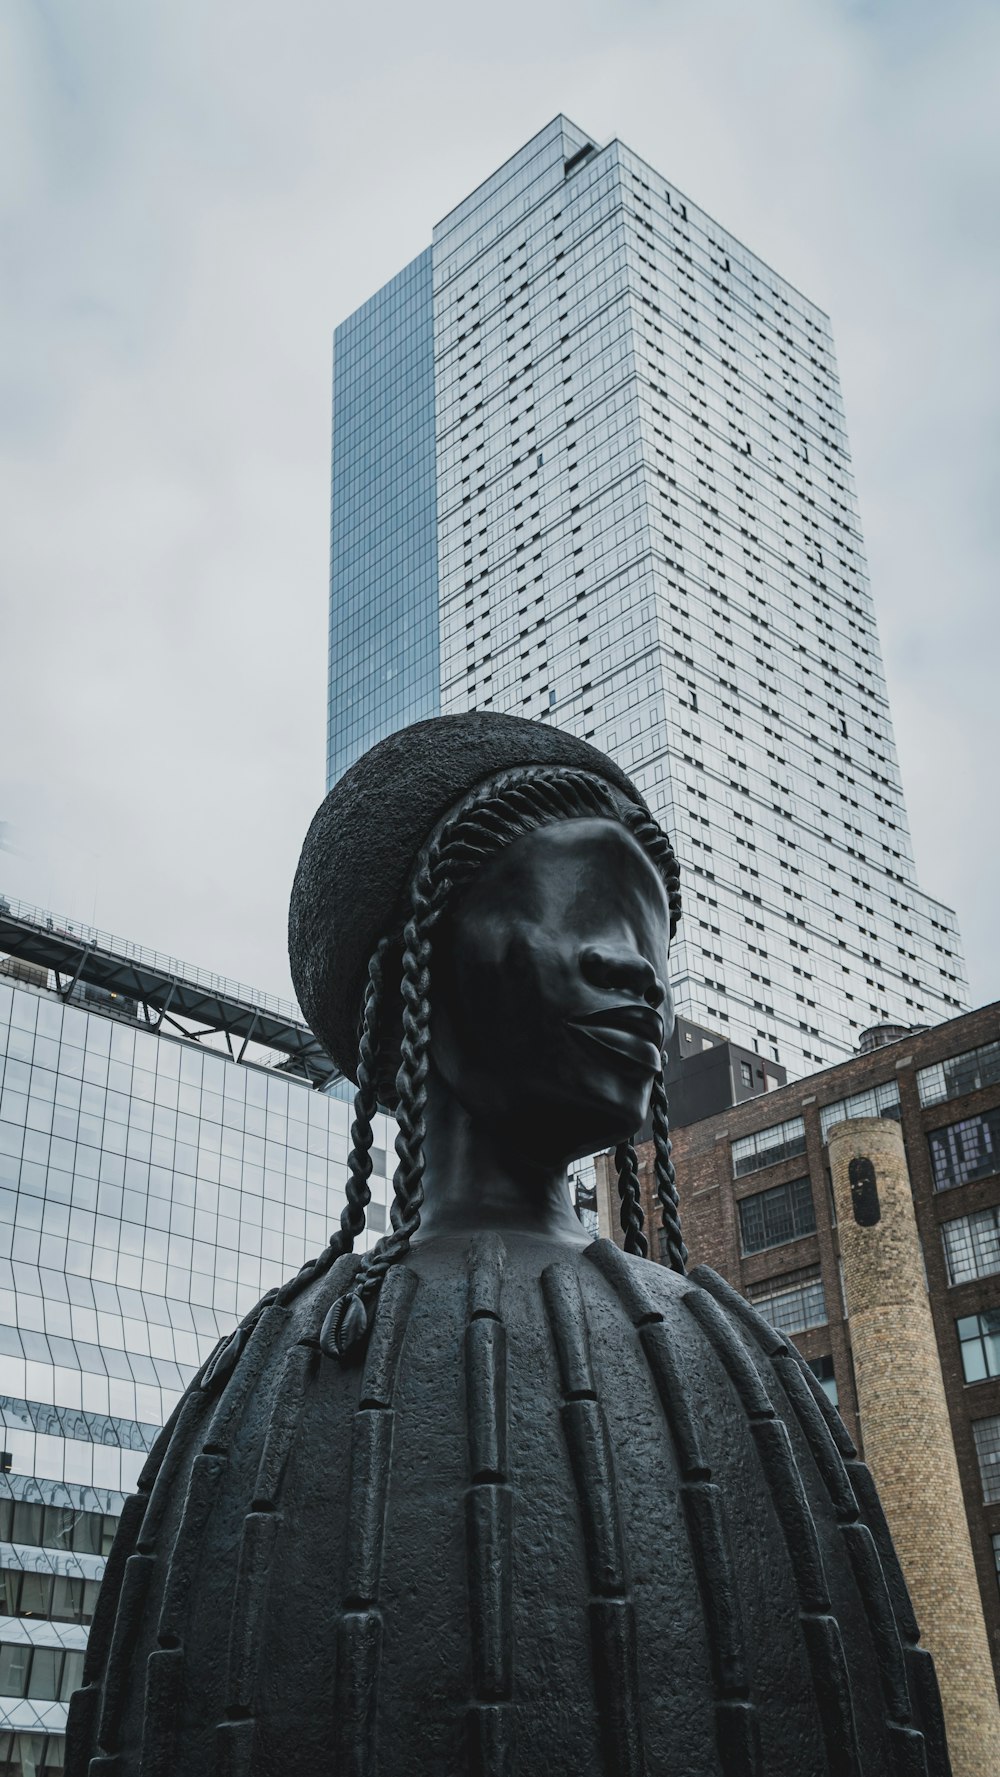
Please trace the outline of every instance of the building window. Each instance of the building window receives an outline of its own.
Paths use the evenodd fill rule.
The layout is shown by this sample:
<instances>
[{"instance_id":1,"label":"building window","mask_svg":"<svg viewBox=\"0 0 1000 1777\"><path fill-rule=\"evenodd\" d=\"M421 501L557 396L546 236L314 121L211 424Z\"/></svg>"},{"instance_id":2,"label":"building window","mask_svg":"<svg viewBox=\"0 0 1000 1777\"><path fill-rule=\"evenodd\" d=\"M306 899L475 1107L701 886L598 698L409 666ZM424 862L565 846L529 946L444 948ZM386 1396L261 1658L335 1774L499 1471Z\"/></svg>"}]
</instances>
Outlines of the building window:
<instances>
[{"instance_id":1,"label":"building window","mask_svg":"<svg viewBox=\"0 0 1000 1777\"><path fill-rule=\"evenodd\" d=\"M743 1254L749 1254L779 1245L815 1231L816 1223L810 1178L804 1177L759 1193L740 1201L738 1206Z\"/></svg>"},{"instance_id":2,"label":"building window","mask_svg":"<svg viewBox=\"0 0 1000 1777\"><path fill-rule=\"evenodd\" d=\"M1000 1107L980 1115L931 1132L927 1136L936 1190L945 1190L994 1174L997 1170L997 1157L1000 1150Z\"/></svg>"},{"instance_id":3,"label":"building window","mask_svg":"<svg viewBox=\"0 0 1000 1777\"><path fill-rule=\"evenodd\" d=\"M1000 1375L1000 1309L988 1309L974 1315L958 1318L956 1325L962 1358L965 1383L974 1383Z\"/></svg>"},{"instance_id":4,"label":"building window","mask_svg":"<svg viewBox=\"0 0 1000 1777\"><path fill-rule=\"evenodd\" d=\"M841 1121L864 1117L892 1117L898 1119L900 1114L899 1084L894 1080L842 1099L822 1108L820 1112L821 1139L826 1143L830 1127Z\"/></svg>"},{"instance_id":5,"label":"building window","mask_svg":"<svg viewBox=\"0 0 1000 1777\"><path fill-rule=\"evenodd\" d=\"M82 1682L84 1654L80 1651L0 1641L0 1695L7 1697L66 1701Z\"/></svg>"},{"instance_id":6,"label":"building window","mask_svg":"<svg viewBox=\"0 0 1000 1777\"><path fill-rule=\"evenodd\" d=\"M978 1460L985 1504L1000 1503L1000 1417L994 1416L973 1422L972 1429Z\"/></svg>"},{"instance_id":7,"label":"building window","mask_svg":"<svg viewBox=\"0 0 1000 1777\"><path fill-rule=\"evenodd\" d=\"M916 1078L920 1102L925 1106L949 1100L1000 1081L1000 1041L995 1041L917 1071Z\"/></svg>"},{"instance_id":8,"label":"building window","mask_svg":"<svg viewBox=\"0 0 1000 1777\"><path fill-rule=\"evenodd\" d=\"M994 1556L995 1567L998 1577L998 1584L1000 1584L1000 1533L994 1533L991 1538Z\"/></svg>"},{"instance_id":9,"label":"building window","mask_svg":"<svg viewBox=\"0 0 1000 1777\"><path fill-rule=\"evenodd\" d=\"M22 1617L88 1625L92 1622L100 1581L68 1575L3 1568L0 1572L0 1616Z\"/></svg>"},{"instance_id":10,"label":"building window","mask_svg":"<svg viewBox=\"0 0 1000 1777\"><path fill-rule=\"evenodd\" d=\"M802 1118L795 1118L732 1142L732 1158L734 1177L739 1177L805 1152L805 1126Z\"/></svg>"},{"instance_id":11,"label":"building window","mask_svg":"<svg viewBox=\"0 0 1000 1777\"><path fill-rule=\"evenodd\" d=\"M790 1334L828 1323L825 1296L818 1266L800 1269L749 1287L748 1294L755 1307L776 1330Z\"/></svg>"},{"instance_id":12,"label":"building window","mask_svg":"<svg viewBox=\"0 0 1000 1777\"><path fill-rule=\"evenodd\" d=\"M837 1407L839 1403L839 1397L832 1356L828 1354L817 1358L806 1360L808 1367L819 1382L833 1405Z\"/></svg>"},{"instance_id":13,"label":"building window","mask_svg":"<svg viewBox=\"0 0 1000 1777\"><path fill-rule=\"evenodd\" d=\"M742 1084L747 1087L753 1086L753 1072L751 1064L746 1061L741 1061L740 1066Z\"/></svg>"},{"instance_id":14,"label":"building window","mask_svg":"<svg viewBox=\"0 0 1000 1777\"><path fill-rule=\"evenodd\" d=\"M0 1542L67 1550L77 1553L108 1555L118 1526L118 1516L68 1507L3 1497L0 1501Z\"/></svg>"},{"instance_id":15,"label":"building window","mask_svg":"<svg viewBox=\"0 0 1000 1777\"><path fill-rule=\"evenodd\" d=\"M943 1223L941 1230L949 1282L954 1285L1000 1272L1000 1206L987 1209Z\"/></svg>"},{"instance_id":16,"label":"building window","mask_svg":"<svg viewBox=\"0 0 1000 1777\"><path fill-rule=\"evenodd\" d=\"M0 1732L0 1777L63 1777L65 1758L65 1741L62 1735L49 1735L27 1732Z\"/></svg>"}]
</instances>

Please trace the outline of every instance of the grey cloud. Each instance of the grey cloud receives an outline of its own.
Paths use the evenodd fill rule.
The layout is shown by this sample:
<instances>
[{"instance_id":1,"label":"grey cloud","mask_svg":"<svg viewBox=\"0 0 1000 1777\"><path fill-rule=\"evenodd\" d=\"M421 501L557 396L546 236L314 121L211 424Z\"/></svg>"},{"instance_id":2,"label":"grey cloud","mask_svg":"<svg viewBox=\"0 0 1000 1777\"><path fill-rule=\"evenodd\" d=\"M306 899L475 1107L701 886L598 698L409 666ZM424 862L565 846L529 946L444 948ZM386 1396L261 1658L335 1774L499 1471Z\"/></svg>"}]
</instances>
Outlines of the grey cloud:
<instances>
[{"instance_id":1,"label":"grey cloud","mask_svg":"<svg viewBox=\"0 0 1000 1777\"><path fill-rule=\"evenodd\" d=\"M619 134L832 313L921 881L960 911L975 1003L1000 994L991 887L998 866L993 771L997 754L995 535L997 248L993 196L1000 114L991 86L1000 20L992 5L854 5L815 0L512 4L498 13L455 4L359 9L313 3L25 4L0 20L4 262L0 430L3 455L0 818L11 823L0 886L258 984L286 990L283 915L298 843L323 786L330 333L337 321L427 243L433 221L560 108L602 139Z\"/></svg>"}]
</instances>

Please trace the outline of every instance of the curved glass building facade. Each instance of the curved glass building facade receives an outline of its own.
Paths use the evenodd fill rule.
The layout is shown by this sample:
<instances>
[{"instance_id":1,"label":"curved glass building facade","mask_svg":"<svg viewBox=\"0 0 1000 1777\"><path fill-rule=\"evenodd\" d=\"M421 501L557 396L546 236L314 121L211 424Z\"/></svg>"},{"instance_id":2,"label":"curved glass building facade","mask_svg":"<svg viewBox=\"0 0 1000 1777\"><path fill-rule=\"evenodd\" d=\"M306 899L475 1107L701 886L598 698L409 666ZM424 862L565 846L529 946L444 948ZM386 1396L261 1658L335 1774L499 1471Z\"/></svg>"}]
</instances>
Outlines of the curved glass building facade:
<instances>
[{"instance_id":1,"label":"curved glass building facade","mask_svg":"<svg viewBox=\"0 0 1000 1777\"><path fill-rule=\"evenodd\" d=\"M60 1772L67 1699L78 1681L96 1592L124 1496L132 1489L157 1431L211 1348L261 1296L324 1246L344 1204L349 1106L288 1072L287 1058L258 1052L242 1061L166 1025L151 1029L137 1002L77 985L64 999L43 967L5 963L28 979L0 973L0 1409L3 1455L0 1476L0 1773L40 1777ZM385 1227L386 1122L377 1120L370 1237Z\"/></svg>"}]
</instances>

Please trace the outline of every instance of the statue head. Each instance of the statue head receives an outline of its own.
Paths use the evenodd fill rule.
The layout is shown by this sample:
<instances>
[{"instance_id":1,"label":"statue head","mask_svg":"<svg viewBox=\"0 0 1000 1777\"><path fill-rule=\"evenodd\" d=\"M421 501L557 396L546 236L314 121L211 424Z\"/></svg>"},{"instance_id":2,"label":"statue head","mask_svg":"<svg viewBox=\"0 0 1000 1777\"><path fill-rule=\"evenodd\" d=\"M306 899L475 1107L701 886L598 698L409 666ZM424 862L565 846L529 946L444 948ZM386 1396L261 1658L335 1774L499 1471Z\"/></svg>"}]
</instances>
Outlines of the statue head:
<instances>
[{"instance_id":1,"label":"statue head","mask_svg":"<svg viewBox=\"0 0 1000 1777\"><path fill-rule=\"evenodd\" d=\"M652 1110L658 1187L672 1263L685 1267L668 1138L661 1055L674 1018L666 977L667 947L680 914L679 873L670 844L628 778L595 748L546 725L477 712L419 723L372 748L333 788L309 828L293 887L289 926L292 976L307 1020L339 1066L357 1085L346 1207L330 1255L347 1250L364 1226L370 1170L371 1119L379 1104L396 1111L399 1122L391 1233L365 1257L349 1302L335 1315L328 1342L341 1353L367 1321L364 1306L419 1229L428 1102L446 1093L497 1143L528 1161L553 1165L614 1145L627 1248L645 1254L633 1137Z\"/></svg>"}]
</instances>

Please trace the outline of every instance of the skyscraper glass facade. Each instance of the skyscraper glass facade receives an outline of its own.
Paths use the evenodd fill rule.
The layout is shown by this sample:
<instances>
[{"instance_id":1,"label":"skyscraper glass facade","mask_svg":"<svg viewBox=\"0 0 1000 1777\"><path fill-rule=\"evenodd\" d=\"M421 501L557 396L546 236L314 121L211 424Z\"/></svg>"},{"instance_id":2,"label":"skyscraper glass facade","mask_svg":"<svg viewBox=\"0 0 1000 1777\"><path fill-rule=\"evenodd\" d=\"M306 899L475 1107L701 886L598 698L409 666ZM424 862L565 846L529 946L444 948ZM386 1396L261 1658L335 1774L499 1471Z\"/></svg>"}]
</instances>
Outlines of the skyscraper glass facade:
<instances>
[{"instance_id":1,"label":"skyscraper glass facade","mask_svg":"<svg viewBox=\"0 0 1000 1777\"><path fill-rule=\"evenodd\" d=\"M365 749L397 728L438 711L439 682L432 254L426 251L337 329L334 342L329 686L328 779L332 784Z\"/></svg>"},{"instance_id":2,"label":"skyscraper glass facade","mask_svg":"<svg viewBox=\"0 0 1000 1777\"><path fill-rule=\"evenodd\" d=\"M0 1770L39 1777L60 1772L67 1700L78 1678L96 1591L125 1494L134 1486L152 1440L205 1356L265 1291L323 1248L343 1206L348 1147L348 1106L272 1064L243 1062L145 1023L108 999L104 1010L0 974L0 1426L4 1456L0 1478ZM385 1227L386 1119L376 1119L371 1239Z\"/></svg>"},{"instance_id":3,"label":"skyscraper glass facade","mask_svg":"<svg viewBox=\"0 0 1000 1777\"><path fill-rule=\"evenodd\" d=\"M879 1021L935 1022L962 1009L966 989L955 916L917 887L827 316L617 140L603 148L559 117L437 225L432 244L439 706L444 711L488 706L555 723L593 740L629 771L674 839L684 868L686 909L671 964L678 1010L802 1074L851 1053L861 1030ZM383 594L373 578L364 608L373 615ZM331 692L331 733L347 719Z\"/></svg>"}]
</instances>

